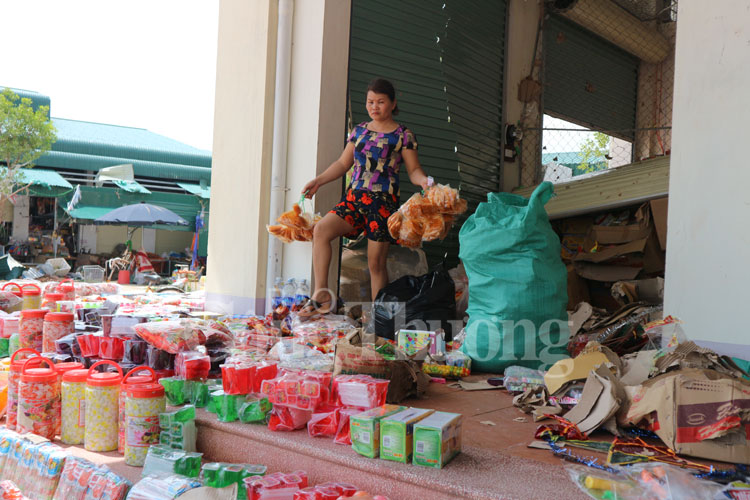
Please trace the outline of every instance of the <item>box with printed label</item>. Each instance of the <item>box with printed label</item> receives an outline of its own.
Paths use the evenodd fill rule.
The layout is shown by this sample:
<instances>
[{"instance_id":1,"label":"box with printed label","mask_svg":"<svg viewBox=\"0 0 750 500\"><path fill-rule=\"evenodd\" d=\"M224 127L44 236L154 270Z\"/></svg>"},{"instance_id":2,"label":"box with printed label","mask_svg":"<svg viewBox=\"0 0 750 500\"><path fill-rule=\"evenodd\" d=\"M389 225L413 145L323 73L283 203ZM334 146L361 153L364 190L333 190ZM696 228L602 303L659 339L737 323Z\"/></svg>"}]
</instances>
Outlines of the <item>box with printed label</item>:
<instances>
[{"instance_id":1,"label":"box with printed label","mask_svg":"<svg viewBox=\"0 0 750 500\"><path fill-rule=\"evenodd\" d=\"M462 415L453 413L437 412L414 424L413 439L414 443L413 464L436 468L441 468L460 452L461 448Z\"/></svg>"},{"instance_id":2,"label":"box with printed label","mask_svg":"<svg viewBox=\"0 0 750 500\"><path fill-rule=\"evenodd\" d=\"M406 407L395 405L383 405L353 416L350 419L350 429L352 448L361 455L371 458L377 458L379 453L379 440L380 423L381 419L401 411Z\"/></svg>"},{"instance_id":3,"label":"box with printed label","mask_svg":"<svg viewBox=\"0 0 750 500\"><path fill-rule=\"evenodd\" d=\"M384 418L381 420L380 429L380 458L404 463L408 463L411 461L413 449L413 428L416 423L434 413L434 410L430 409L409 408L405 410Z\"/></svg>"}]
</instances>

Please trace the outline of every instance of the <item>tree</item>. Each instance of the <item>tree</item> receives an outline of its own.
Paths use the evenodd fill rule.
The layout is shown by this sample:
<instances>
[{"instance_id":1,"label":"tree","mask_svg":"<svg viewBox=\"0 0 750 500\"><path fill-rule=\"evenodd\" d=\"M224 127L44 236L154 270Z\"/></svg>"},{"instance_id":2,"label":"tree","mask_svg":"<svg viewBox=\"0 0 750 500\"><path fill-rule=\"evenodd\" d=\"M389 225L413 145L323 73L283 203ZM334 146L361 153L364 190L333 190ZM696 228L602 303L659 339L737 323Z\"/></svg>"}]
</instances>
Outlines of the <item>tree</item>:
<instances>
[{"instance_id":1,"label":"tree","mask_svg":"<svg viewBox=\"0 0 750 500\"><path fill-rule=\"evenodd\" d=\"M595 132L592 137L587 138L581 145L580 149L582 158L581 162L577 167L580 172L585 173L590 173L600 169L601 164L606 164L606 157L609 153L609 145L610 137L602 132Z\"/></svg>"},{"instance_id":2,"label":"tree","mask_svg":"<svg viewBox=\"0 0 750 500\"><path fill-rule=\"evenodd\" d=\"M6 88L0 95L0 161L5 162L5 168L0 174L0 203L10 200L17 194L27 189L29 185L23 174L22 168L32 168L37 159L50 149L56 138L56 131L48 115L49 106L40 106L37 110L33 109L31 99L21 98L11 90Z\"/></svg>"}]
</instances>

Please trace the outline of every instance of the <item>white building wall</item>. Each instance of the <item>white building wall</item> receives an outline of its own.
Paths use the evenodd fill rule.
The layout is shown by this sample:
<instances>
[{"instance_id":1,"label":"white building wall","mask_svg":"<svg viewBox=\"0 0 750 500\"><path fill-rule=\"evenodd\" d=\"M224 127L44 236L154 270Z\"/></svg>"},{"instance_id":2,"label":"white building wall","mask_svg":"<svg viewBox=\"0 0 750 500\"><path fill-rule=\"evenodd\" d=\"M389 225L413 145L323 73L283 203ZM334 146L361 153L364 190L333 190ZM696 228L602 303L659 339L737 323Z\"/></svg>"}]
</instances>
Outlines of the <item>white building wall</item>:
<instances>
[{"instance_id":1,"label":"white building wall","mask_svg":"<svg viewBox=\"0 0 750 500\"><path fill-rule=\"evenodd\" d=\"M676 55L676 65L669 206L665 302L665 313L680 318L689 337L724 354L750 359L750 340L747 334L747 313L743 302L749 297L750 271L748 260L750 253L750 170L747 166L747 112L750 106L750 4L745 0L719 0L711 3L710 14L704 2L684 1L679 2Z\"/></svg>"}]
</instances>

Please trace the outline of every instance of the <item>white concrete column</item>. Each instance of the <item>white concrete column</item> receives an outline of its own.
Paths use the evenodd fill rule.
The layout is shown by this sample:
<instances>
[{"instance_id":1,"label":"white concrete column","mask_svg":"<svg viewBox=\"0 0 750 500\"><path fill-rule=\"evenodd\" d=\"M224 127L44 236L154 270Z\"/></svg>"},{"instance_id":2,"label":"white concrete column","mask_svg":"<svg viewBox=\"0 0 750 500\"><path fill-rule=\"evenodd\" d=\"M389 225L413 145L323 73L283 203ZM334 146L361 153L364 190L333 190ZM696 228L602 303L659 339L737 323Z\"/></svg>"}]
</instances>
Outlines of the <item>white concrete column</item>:
<instances>
[{"instance_id":1,"label":"white concrete column","mask_svg":"<svg viewBox=\"0 0 750 500\"><path fill-rule=\"evenodd\" d=\"M676 61L670 178L665 303L665 312L681 319L690 338L723 354L750 359L750 339L747 334L748 313L745 309L750 279L750 267L746 264L750 245L750 171L747 167L747 120L745 110L750 108L750 29L750 8L746 0L720 0L711 4L711 15L707 15L704 2L679 2L676 44Z\"/></svg>"},{"instance_id":2,"label":"white concrete column","mask_svg":"<svg viewBox=\"0 0 750 500\"><path fill-rule=\"evenodd\" d=\"M267 232L265 228L269 211L270 169L273 120L273 100L277 14L277 2L270 0L221 0L220 5L212 171L211 224L208 243L207 310L237 314L262 312L265 291Z\"/></svg>"},{"instance_id":3,"label":"white concrete column","mask_svg":"<svg viewBox=\"0 0 750 500\"><path fill-rule=\"evenodd\" d=\"M299 200L302 186L329 166L341 153L345 145L350 15L350 0L296 0L294 7L289 127L286 207L290 206ZM283 274L285 278L311 278L312 244L295 242L283 246ZM335 182L322 188L314 198L314 210L324 214L338 202L341 194L341 183ZM328 285L335 287L338 269L338 247L335 246Z\"/></svg>"},{"instance_id":4,"label":"white concrete column","mask_svg":"<svg viewBox=\"0 0 750 500\"><path fill-rule=\"evenodd\" d=\"M29 213L30 201L29 196L17 196L16 202L13 206L13 217L12 234L11 239L20 242L25 242L29 236L29 229L30 217Z\"/></svg>"}]
</instances>

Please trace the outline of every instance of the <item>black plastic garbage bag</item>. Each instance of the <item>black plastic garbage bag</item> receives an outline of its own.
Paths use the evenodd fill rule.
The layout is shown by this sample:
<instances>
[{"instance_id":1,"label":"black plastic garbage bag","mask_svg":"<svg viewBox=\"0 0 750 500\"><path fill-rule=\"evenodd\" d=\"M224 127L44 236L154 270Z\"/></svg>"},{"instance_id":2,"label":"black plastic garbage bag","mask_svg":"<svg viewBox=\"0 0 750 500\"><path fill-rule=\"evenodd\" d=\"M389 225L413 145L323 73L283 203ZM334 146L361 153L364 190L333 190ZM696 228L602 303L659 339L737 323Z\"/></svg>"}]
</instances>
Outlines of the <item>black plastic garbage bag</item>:
<instances>
[{"instance_id":1,"label":"black plastic garbage bag","mask_svg":"<svg viewBox=\"0 0 750 500\"><path fill-rule=\"evenodd\" d=\"M398 329L416 329L433 331L442 327L446 334L446 340L451 340L452 334L451 321L456 320L455 285L448 272L442 265L437 269L422 276L404 276L390 283L379 292L373 306L374 328L377 336L392 339Z\"/></svg>"}]
</instances>

